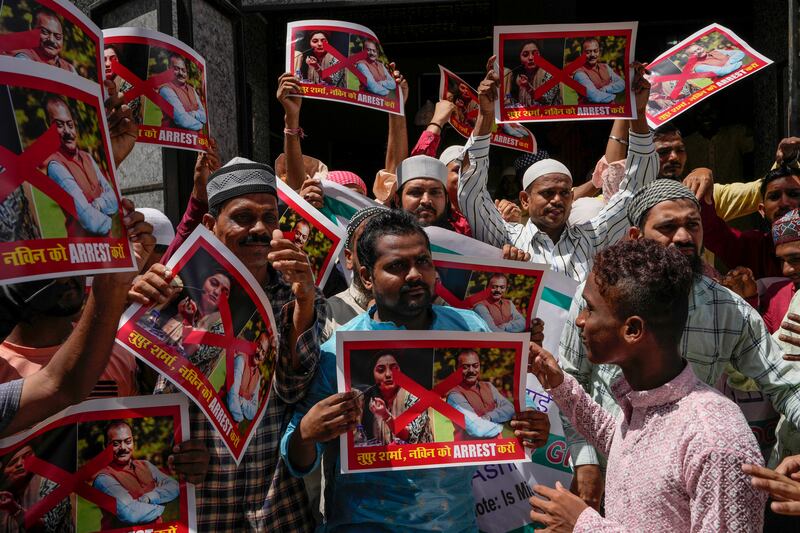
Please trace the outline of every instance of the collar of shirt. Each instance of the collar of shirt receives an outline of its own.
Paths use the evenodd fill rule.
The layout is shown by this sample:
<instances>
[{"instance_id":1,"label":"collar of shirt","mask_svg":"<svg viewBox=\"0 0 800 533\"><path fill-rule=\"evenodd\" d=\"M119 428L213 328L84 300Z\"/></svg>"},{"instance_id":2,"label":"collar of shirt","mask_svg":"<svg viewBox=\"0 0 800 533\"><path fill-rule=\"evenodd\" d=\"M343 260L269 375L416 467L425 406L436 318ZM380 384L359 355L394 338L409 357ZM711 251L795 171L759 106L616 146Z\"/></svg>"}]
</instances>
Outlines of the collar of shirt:
<instances>
[{"instance_id":1,"label":"collar of shirt","mask_svg":"<svg viewBox=\"0 0 800 533\"><path fill-rule=\"evenodd\" d=\"M642 391L634 391L623 376L612 385L612 392L618 403L622 406L627 418L631 409L644 409L674 402L687 395L693 388L697 380L690 364L685 363L685 367L677 377L661 386L654 389Z\"/></svg>"}]
</instances>

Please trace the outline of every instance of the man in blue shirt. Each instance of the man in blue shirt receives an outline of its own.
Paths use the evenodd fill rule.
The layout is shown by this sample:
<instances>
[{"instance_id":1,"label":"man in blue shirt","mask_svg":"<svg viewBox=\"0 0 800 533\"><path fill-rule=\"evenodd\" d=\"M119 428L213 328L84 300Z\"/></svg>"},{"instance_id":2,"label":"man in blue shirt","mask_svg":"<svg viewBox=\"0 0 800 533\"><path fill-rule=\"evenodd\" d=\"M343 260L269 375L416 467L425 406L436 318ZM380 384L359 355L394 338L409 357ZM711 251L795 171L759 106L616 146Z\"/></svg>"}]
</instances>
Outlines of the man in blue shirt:
<instances>
[{"instance_id":1,"label":"man in blue shirt","mask_svg":"<svg viewBox=\"0 0 800 533\"><path fill-rule=\"evenodd\" d=\"M326 482L325 488L326 520L321 531L373 532L378 531L477 531L471 487L474 467L439 468L341 475L338 460L338 436L355 428L361 418L361 407L358 390L336 394L336 333L321 348L320 367L304 400L297 405L294 415L281 441L281 456L294 476L303 476L316 469L324 451ZM411 214L398 210L388 211L370 217L357 244L361 278L366 289L372 292L376 305L339 329L344 330L415 330L490 331L485 322L472 311L432 305L436 272L433 264L427 235ZM545 414L534 411L516 412L511 425L527 447L543 446L549 434L549 422Z\"/></svg>"}]
</instances>

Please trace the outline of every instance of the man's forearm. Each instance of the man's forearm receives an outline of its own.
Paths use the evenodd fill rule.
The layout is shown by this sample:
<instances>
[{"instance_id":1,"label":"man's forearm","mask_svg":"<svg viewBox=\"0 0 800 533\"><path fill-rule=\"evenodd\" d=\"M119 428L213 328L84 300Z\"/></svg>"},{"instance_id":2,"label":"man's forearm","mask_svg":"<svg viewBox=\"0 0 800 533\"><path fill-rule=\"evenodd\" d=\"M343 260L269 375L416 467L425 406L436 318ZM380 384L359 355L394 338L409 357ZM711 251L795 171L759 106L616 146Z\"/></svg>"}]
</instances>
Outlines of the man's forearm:
<instances>
[{"instance_id":1,"label":"man's forearm","mask_svg":"<svg viewBox=\"0 0 800 533\"><path fill-rule=\"evenodd\" d=\"M286 167L287 169L286 182L293 190L298 191L301 189L303 183L306 179L300 137L300 135L284 133L284 152L286 159ZM295 130L299 129L299 114L293 113L285 115L285 128L291 130Z\"/></svg>"},{"instance_id":2,"label":"man's forearm","mask_svg":"<svg viewBox=\"0 0 800 533\"><path fill-rule=\"evenodd\" d=\"M306 472L310 470L316 462L317 455L316 444L305 441L300 437L300 430L299 425L292 434L289 441L288 452L288 458L292 469L296 471Z\"/></svg>"},{"instance_id":3,"label":"man's forearm","mask_svg":"<svg viewBox=\"0 0 800 533\"><path fill-rule=\"evenodd\" d=\"M405 116L389 114L388 134L385 164L384 168L388 172L395 174L397 168L402 161L408 157L408 143L407 126Z\"/></svg>"}]
</instances>

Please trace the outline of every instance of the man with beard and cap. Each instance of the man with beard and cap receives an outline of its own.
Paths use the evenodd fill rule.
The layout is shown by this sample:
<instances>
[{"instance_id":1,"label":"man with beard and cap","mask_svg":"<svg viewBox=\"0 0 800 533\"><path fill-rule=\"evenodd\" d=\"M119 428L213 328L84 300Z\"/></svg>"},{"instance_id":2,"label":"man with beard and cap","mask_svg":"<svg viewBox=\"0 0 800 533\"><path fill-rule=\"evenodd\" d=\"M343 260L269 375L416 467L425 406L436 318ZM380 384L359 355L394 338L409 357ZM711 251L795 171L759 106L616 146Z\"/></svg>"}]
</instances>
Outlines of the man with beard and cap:
<instances>
[{"instance_id":1,"label":"man with beard and cap","mask_svg":"<svg viewBox=\"0 0 800 533\"><path fill-rule=\"evenodd\" d=\"M692 191L678 182L661 178L637 193L627 211L632 226L627 233L630 239L648 238L664 246L672 246L689 258L695 274L690 296L688 317L679 348L700 380L714 387L729 365L745 376L754 380L760 390L771 399L774 409L796 423L800 420L800 368L784 360L779 348L770 336L758 312L732 291L702 275L702 262L700 256L703 244L703 229L698 201ZM594 400L615 416L621 413L611 391L612 384L620 375L620 367L592 364L587 357L586 347L575 322L586 305L582 298L575 298L572 303L559 347L559 364L583 386ZM574 428L566 418L562 417L575 475L572 489L595 509L599 506L603 492L603 476L601 470L601 457ZM575 294L582 294L583 287L579 286Z\"/></svg>"},{"instance_id":2,"label":"man with beard and cap","mask_svg":"<svg viewBox=\"0 0 800 533\"><path fill-rule=\"evenodd\" d=\"M44 101L49 126L55 124L60 140L60 145L57 151L45 159L44 165L48 176L52 179L73 198L77 214L77 220L67 215L66 226L68 237L80 237L96 235L107 235L111 230L112 218L118 211L117 198L108 180L98 166L92 155L78 146L78 130L71 108L62 97L51 95Z\"/></svg>"},{"instance_id":3,"label":"man with beard and cap","mask_svg":"<svg viewBox=\"0 0 800 533\"><path fill-rule=\"evenodd\" d=\"M304 396L318 366L320 339L325 327L326 315L325 299L315 287L308 257L280 231L276 179L270 166L237 157L210 175L207 186L208 213L203 216L203 223L244 265L263 288L270 301L276 321L279 343L275 364L275 377L263 419L253 435L239 465L234 461L217 431L198 407L190 405L190 435L203 441L211 456L208 473L196 490L198 529L226 531L307 531L314 528L303 481L290 476L278 455L278 440L293 405ZM177 289L170 284L174 274L161 264L156 264L133 285L132 298L143 305L166 302ZM189 359L202 373L209 374L225 352L217 347L201 346ZM169 393L178 390L160 376L155 393ZM219 320L208 329L214 333L223 333Z\"/></svg>"},{"instance_id":4,"label":"man with beard and cap","mask_svg":"<svg viewBox=\"0 0 800 533\"><path fill-rule=\"evenodd\" d=\"M148 460L133 458L136 446L131 426L126 421L118 420L110 423L106 428L103 442L113 450L113 458L110 464L97 472L91 486L116 499L116 514L101 508L101 529L125 528L141 524L160 523L166 504L176 499L180 493L178 481L163 472Z\"/></svg>"},{"instance_id":5,"label":"man with beard and cap","mask_svg":"<svg viewBox=\"0 0 800 533\"><path fill-rule=\"evenodd\" d=\"M487 74L478 89L481 110L474 132L466 146L470 159L470 165L461 175L459 182L459 203L477 239L497 247L509 243L530 254L531 261L548 264L552 269L578 281L583 281L591 268L591 261L596 251L622 238L629 226L626 211L633 193L655 179L658 165L650 130L646 123L644 111L649 93L649 84L643 77L644 67L638 64L633 84L639 118L630 122L629 150L627 164L627 174L618 192L596 217L581 225L569 225L568 220L573 200L572 179L570 171L561 163L552 159L541 160L530 166L524 173L520 201L530 218L526 224L506 223L498 211L487 189L489 161L488 154L492 127L494 123L494 101L497 97L497 76L491 61L487 66Z\"/></svg>"},{"instance_id":6,"label":"man with beard and cap","mask_svg":"<svg viewBox=\"0 0 800 533\"><path fill-rule=\"evenodd\" d=\"M38 47L30 49L21 49L10 52L13 56L55 66L72 73L76 72L74 66L67 60L61 57L61 52L63 51L64 31L61 19L56 13L46 7L39 7L34 13L32 19L32 29L40 31Z\"/></svg>"},{"instance_id":7,"label":"man with beard and cap","mask_svg":"<svg viewBox=\"0 0 800 533\"><path fill-rule=\"evenodd\" d=\"M452 230L452 226L448 220L449 216L450 204L446 189L448 174L447 168L440 160L424 155L419 155L406 158L397 168L397 190L394 196L392 206L412 214L421 226L436 226Z\"/></svg>"},{"instance_id":8,"label":"man with beard and cap","mask_svg":"<svg viewBox=\"0 0 800 533\"><path fill-rule=\"evenodd\" d=\"M471 488L475 467L435 468L368 473L340 474L338 460L339 435L359 425L363 408L360 391L336 392L336 333L321 347L320 366L306 397L299 403L281 441L281 456L295 476L304 476L317 469L325 451L325 522L319 531L476 531L475 506ZM371 291L376 304L339 329L350 331L399 330L489 331L483 320L471 311L432 304L436 277L428 237L412 214L398 210L386 210L369 218L358 241L359 274L366 289ZM517 412L510 425L526 447L541 447L547 440L549 425L546 414L535 411Z\"/></svg>"},{"instance_id":9,"label":"man with beard and cap","mask_svg":"<svg viewBox=\"0 0 800 533\"><path fill-rule=\"evenodd\" d=\"M196 131L202 130L208 120L200 97L194 87L188 81L188 71L186 59L179 55L174 53L169 56L169 68L173 73L173 79L159 88L159 94L172 106L173 112L172 118L164 114L161 127L178 128Z\"/></svg>"}]
</instances>

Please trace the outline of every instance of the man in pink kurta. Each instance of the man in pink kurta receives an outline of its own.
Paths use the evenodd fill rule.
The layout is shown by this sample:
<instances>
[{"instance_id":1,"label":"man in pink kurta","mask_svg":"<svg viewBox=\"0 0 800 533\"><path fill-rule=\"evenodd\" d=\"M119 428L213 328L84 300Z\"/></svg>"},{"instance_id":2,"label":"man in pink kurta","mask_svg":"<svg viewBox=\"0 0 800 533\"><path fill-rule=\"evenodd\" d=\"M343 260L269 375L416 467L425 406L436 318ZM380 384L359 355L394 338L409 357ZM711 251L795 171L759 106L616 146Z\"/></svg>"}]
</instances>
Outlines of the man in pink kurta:
<instances>
[{"instance_id":1,"label":"man in pink kurta","mask_svg":"<svg viewBox=\"0 0 800 533\"><path fill-rule=\"evenodd\" d=\"M688 313L688 296L694 274L683 254L646 239L622 241L598 253L582 296L587 305L576 321L593 363L620 365L624 375L611 388L624 416L619 421L591 399L575 378L561 370L553 356L533 344L531 354L533 371L571 422L599 451L608 457L605 518L563 487L550 488L537 485L533 491L545 498L531 497L532 518L554 531L597 532L645 532L649 531L716 532L762 531L765 496L754 488L742 470L743 463L763 464L760 450L739 408L722 394L700 381L682 355L678 344Z\"/></svg>"}]
</instances>

